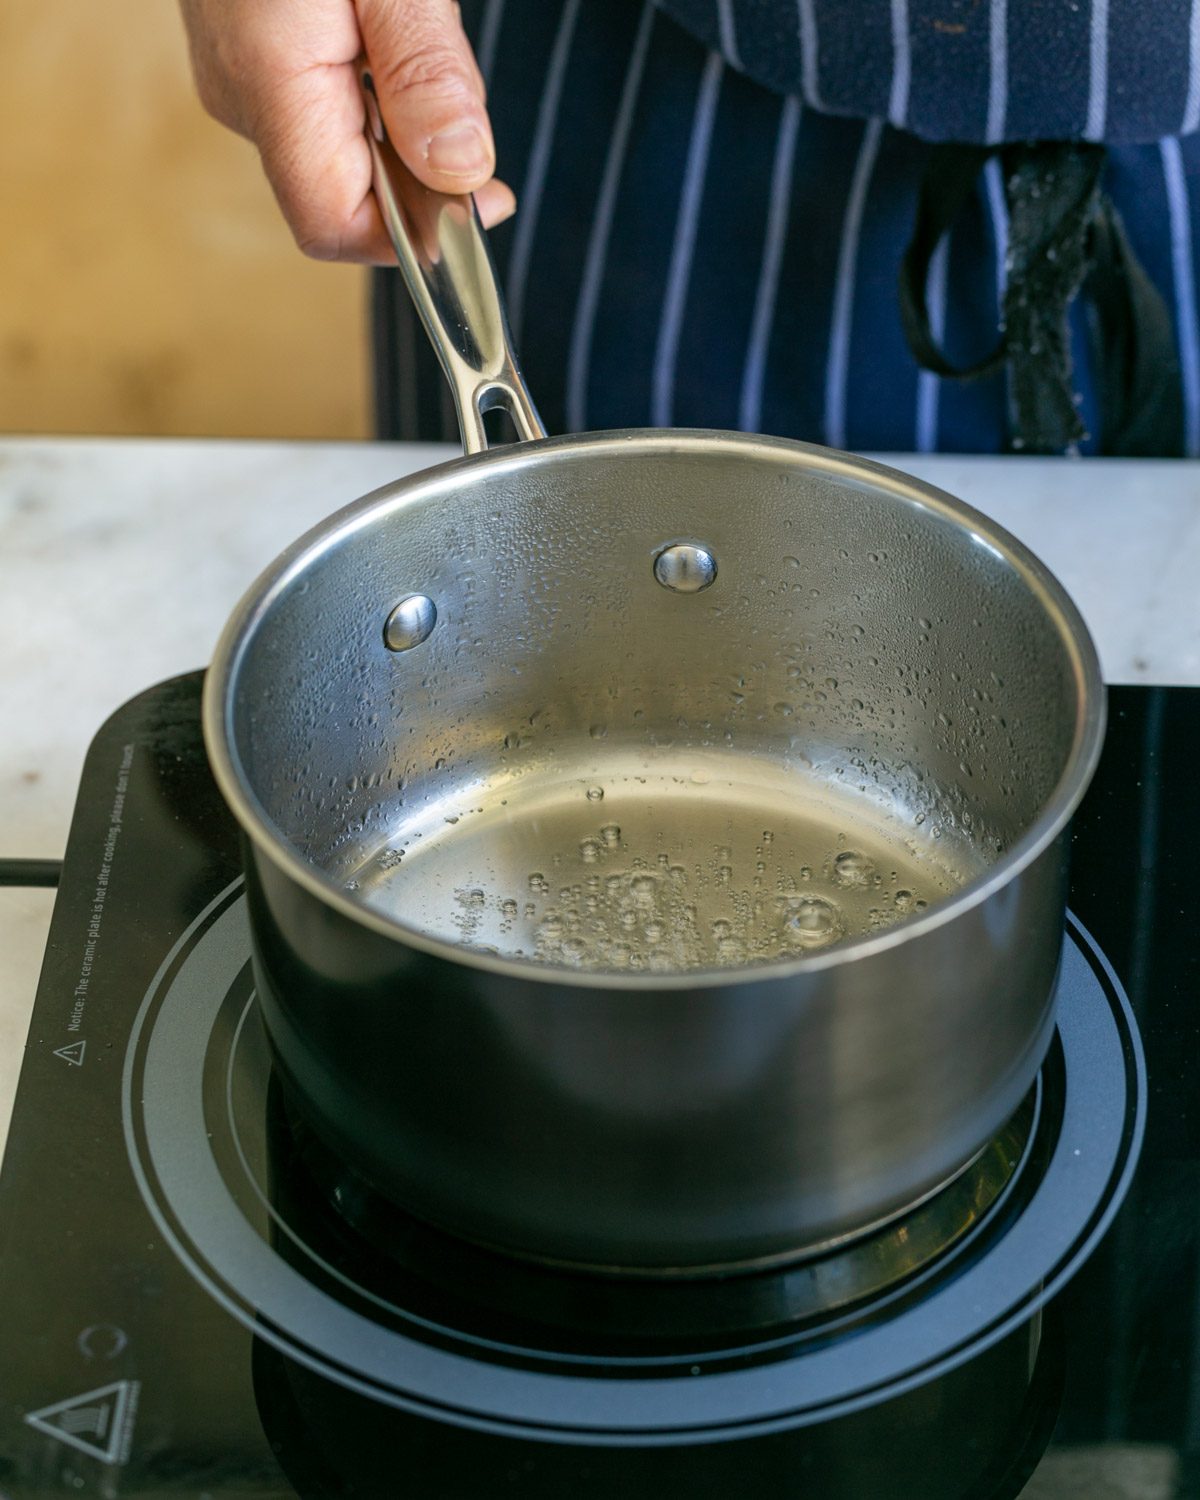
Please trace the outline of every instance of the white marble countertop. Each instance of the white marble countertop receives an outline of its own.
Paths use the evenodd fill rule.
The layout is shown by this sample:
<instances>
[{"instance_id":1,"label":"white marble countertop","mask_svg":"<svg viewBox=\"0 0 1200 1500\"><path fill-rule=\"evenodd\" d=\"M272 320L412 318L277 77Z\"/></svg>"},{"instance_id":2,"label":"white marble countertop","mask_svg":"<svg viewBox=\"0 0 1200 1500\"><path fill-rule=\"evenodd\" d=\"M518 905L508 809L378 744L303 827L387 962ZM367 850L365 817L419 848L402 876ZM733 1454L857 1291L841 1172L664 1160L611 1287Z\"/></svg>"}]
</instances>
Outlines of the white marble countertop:
<instances>
[{"instance_id":1,"label":"white marble countertop","mask_svg":"<svg viewBox=\"0 0 1200 1500\"><path fill-rule=\"evenodd\" d=\"M331 511L392 478L453 455L453 449L410 446L168 440L0 438L0 803L0 856L58 857L62 854L84 753L93 734L110 712L149 684L205 664L224 618L260 569L288 543ZM1009 528L1044 560L1070 590L1094 634L1108 681L1200 685L1200 462L905 457L891 460L962 497ZM0 1151L3 1145L53 894L0 888Z\"/></svg>"}]
</instances>

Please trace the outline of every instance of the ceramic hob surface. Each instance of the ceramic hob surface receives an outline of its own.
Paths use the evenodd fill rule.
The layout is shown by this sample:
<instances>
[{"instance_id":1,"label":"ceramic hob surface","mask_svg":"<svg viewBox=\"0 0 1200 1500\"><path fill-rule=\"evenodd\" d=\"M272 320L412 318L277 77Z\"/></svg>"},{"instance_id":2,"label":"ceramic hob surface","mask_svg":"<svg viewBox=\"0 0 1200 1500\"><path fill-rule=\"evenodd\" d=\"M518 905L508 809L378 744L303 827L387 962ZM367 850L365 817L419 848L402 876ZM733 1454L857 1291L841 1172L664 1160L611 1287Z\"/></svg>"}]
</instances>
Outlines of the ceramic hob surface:
<instances>
[{"instance_id":1,"label":"ceramic hob surface","mask_svg":"<svg viewBox=\"0 0 1200 1500\"><path fill-rule=\"evenodd\" d=\"M1078 819L1056 1038L1034 1094L954 1193L826 1260L705 1284L636 1286L521 1266L441 1236L382 1203L288 1116L257 1015L236 835L208 775L198 727L199 675L161 685L120 710L96 738L84 774L0 1183L0 1294L6 1334L0 1376L0 1497L81 1494L253 1496L714 1494L939 1497L1189 1495L1200 1432L1200 1381L1193 1372L1200 1147L1188 1110L1200 1045L1187 902L1200 810L1187 793L1200 693L1117 688L1103 765Z\"/></svg>"}]
</instances>

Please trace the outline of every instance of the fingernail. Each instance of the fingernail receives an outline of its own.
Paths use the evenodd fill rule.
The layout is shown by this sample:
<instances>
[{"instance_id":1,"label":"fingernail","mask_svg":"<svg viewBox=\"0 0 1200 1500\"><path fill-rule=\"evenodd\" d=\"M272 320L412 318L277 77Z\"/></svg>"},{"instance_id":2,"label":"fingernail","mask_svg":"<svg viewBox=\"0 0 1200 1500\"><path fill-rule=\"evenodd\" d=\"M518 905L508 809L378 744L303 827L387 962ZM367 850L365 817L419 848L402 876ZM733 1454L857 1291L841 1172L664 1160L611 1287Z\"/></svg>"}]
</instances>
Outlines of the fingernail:
<instances>
[{"instance_id":1,"label":"fingernail","mask_svg":"<svg viewBox=\"0 0 1200 1500\"><path fill-rule=\"evenodd\" d=\"M454 175L467 176L487 172L491 166L491 155L483 133L477 125L470 121L449 128L432 137L427 147L426 156L428 164L433 170Z\"/></svg>"}]
</instances>

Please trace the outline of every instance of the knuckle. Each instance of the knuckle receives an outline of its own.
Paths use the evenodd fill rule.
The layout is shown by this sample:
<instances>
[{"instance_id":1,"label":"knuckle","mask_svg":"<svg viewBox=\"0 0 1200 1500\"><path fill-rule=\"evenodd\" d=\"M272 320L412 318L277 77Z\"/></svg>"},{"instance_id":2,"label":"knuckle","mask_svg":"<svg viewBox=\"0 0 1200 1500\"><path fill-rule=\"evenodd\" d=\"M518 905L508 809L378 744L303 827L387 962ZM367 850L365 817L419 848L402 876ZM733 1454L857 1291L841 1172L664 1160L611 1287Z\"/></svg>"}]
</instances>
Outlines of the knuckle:
<instances>
[{"instance_id":1,"label":"knuckle","mask_svg":"<svg viewBox=\"0 0 1200 1500\"><path fill-rule=\"evenodd\" d=\"M447 43L431 42L408 51L405 55L391 59L379 71L384 88L390 93L401 94L418 91L447 95L467 92L467 79L462 57L457 49Z\"/></svg>"},{"instance_id":2,"label":"knuckle","mask_svg":"<svg viewBox=\"0 0 1200 1500\"><path fill-rule=\"evenodd\" d=\"M298 248L308 258L323 262L333 262L341 259L341 237L334 237L324 234L307 235L297 233L294 237Z\"/></svg>"},{"instance_id":3,"label":"knuckle","mask_svg":"<svg viewBox=\"0 0 1200 1500\"><path fill-rule=\"evenodd\" d=\"M351 217L346 214L339 202L332 202L311 183L301 187L293 186L290 192L279 195L294 240L299 250L308 257L320 261L336 261L345 259L352 246Z\"/></svg>"},{"instance_id":4,"label":"knuckle","mask_svg":"<svg viewBox=\"0 0 1200 1500\"><path fill-rule=\"evenodd\" d=\"M286 66L286 54L277 36L268 28L245 24L218 34L215 39L217 68L229 79L242 88L271 83Z\"/></svg>"},{"instance_id":5,"label":"knuckle","mask_svg":"<svg viewBox=\"0 0 1200 1500\"><path fill-rule=\"evenodd\" d=\"M278 150L272 145L268 131L266 148L260 141L260 154L264 168L297 247L307 256L320 260L337 259L341 245L341 223L303 163L287 150Z\"/></svg>"},{"instance_id":6,"label":"knuckle","mask_svg":"<svg viewBox=\"0 0 1200 1500\"><path fill-rule=\"evenodd\" d=\"M325 215L308 208L294 209L290 219L290 225L295 242L299 250L308 257L320 261L332 261L341 258L344 239L339 227Z\"/></svg>"}]
</instances>

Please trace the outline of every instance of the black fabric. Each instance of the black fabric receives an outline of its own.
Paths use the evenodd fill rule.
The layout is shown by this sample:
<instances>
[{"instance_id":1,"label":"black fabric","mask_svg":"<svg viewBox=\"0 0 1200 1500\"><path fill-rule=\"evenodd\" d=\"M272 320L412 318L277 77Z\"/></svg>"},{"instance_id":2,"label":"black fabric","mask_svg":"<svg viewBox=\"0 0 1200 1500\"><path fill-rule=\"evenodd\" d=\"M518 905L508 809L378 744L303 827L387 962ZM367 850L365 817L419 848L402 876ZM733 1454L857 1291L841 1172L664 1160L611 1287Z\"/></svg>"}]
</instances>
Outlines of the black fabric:
<instances>
[{"instance_id":1,"label":"black fabric","mask_svg":"<svg viewBox=\"0 0 1200 1500\"><path fill-rule=\"evenodd\" d=\"M1183 429L1182 392L1171 322L1166 306L1135 256L1118 214L1100 187L1106 152L1098 145L1046 141L1002 148L1001 155L1009 217L1007 275L999 343L989 356L968 367L954 367L932 337L925 289L932 256L973 195L978 175L994 149L957 145L932 148L919 196L913 234L900 266L900 315L911 350L921 366L945 378L972 380L1009 367L1011 444L1013 450L1041 454L1066 452L1086 436L1073 383L1068 316L1073 299L1084 289L1095 315L1101 421L1100 452L1117 455L1179 454Z\"/></svg>"},{"instance_id":2,"label":"black fabric","mask_svg":"<svg viewBox=\"0 0 1200 1500\"><path fill-rule=\"evenodd\" d=\"M912 236L901 262L899 281L901 322L910 348L921 367L945 378L971 379L987 375L1002 367L1007 357L1004 338L990 355L972 365L961 367L952 364L933 338L927 301L928 274L933 255L975 194L979 174L991 152L988 148L957 144L932 149L919 192Z\"/></svg>"},{"instance_id":3,"label":"black fabric","mask_svg":"<svg viewBox=\"0 0 1200 1500\"><path fill-rule=\"evenodd\" d=\"M400 330L398 326L397 293L407 295L402 285L398 287L399 277L388 270L376 269L370 275L370 334L372 355L374 435L377 439L389 441L411 438L400 415L401 380L399 371L400 351Z\"/></svg>"},{"instance_id":4,"label":"black fabric","mask_svg":"<svg viewBox=\"0 0 1200 1500\"><path fill-rule=\"evenodd\" d=\"M1182 456L1184 421L1182 382L1171 317L1162 298L1133 251L1119 215L1106 198L1092 229L1093 265L1086 289L1096 313L1098 392L1101 414L1101 451L1107 455L1137 457Z\"/></svg>"},{"instance_id":5,"label":"black fabric","mask_svg":"<svg viewBox=\"0 0 1200 1500\"><path fill-rule=\"evenodd\" d=\"M375 436L382 440L437 442L458 442L459 431L448 387L430 343L417 318L411 298L397 269L377 268L372 272L370 318L374 377L373 390Z\"/></svg>"}]
</instances>

